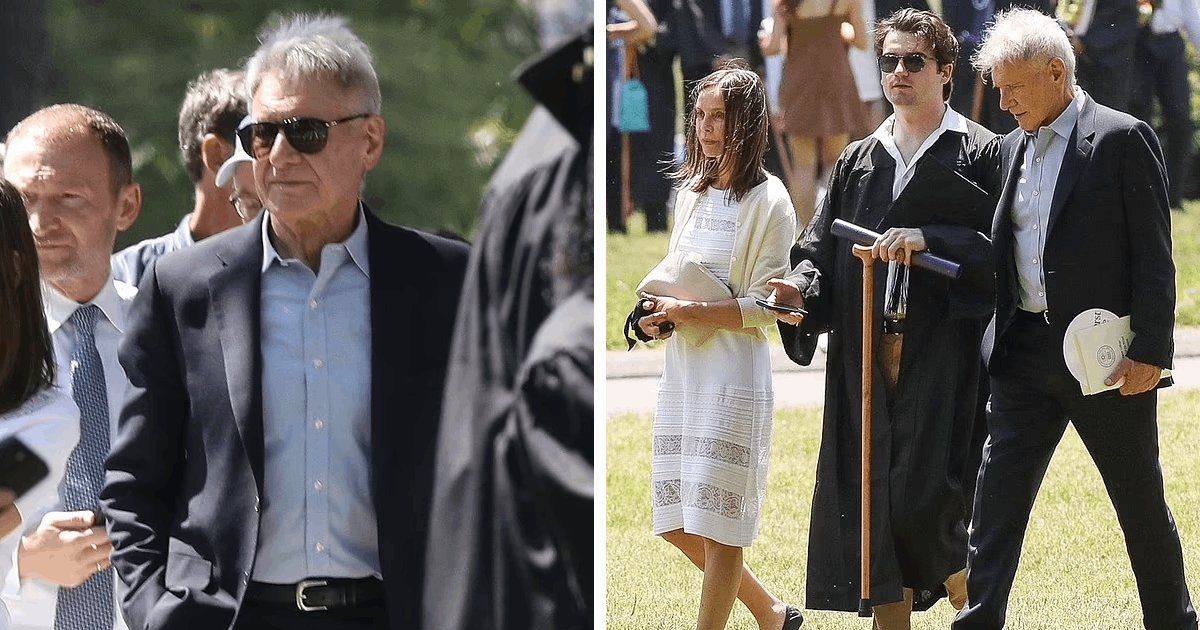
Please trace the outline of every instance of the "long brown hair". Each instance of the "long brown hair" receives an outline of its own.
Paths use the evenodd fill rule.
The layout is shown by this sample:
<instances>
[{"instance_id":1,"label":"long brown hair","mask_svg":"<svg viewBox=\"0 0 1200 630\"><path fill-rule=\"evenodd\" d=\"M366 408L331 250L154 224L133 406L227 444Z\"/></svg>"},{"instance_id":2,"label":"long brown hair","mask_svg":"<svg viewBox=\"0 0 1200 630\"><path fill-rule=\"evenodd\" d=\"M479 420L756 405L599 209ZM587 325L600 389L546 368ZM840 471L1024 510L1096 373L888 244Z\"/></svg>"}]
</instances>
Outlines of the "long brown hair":
<instances>
[{"instance_id":1,"label":"long brown hair","mask_svg":"<svg viewBox=\"0 0 1200 630\"><path fill-rule=\"evenodd\" d=\"M6 413L21 406L35 394L53 383L55 367L53 348L43 312L37 254L25 207L20 195L13 185L0 177L0 318L0 399L0 413Z\"/></svg>"},{"instance_id":2,"label":"long brown hair","mask_svg":"<svg viewBox=\"0 0 1200 630\"><path fill-rule=\"evenodd\" d=\"M695 109L688 111L685 143L686 157L683 165L670 176L694 192L702 192L717 182L721 173L728 172L732 174L728 191L734 201L739 201L755 186L765 180L764 161L768 138L767 99L764 85L760 77L739 60L732 60L716 71L697 82L692 91L689 102L695 103L704 90L715 87L720 91L725 107L724 150L718 158L706 158L702 150L695 129Z\"/></svg>"}]
</instances>

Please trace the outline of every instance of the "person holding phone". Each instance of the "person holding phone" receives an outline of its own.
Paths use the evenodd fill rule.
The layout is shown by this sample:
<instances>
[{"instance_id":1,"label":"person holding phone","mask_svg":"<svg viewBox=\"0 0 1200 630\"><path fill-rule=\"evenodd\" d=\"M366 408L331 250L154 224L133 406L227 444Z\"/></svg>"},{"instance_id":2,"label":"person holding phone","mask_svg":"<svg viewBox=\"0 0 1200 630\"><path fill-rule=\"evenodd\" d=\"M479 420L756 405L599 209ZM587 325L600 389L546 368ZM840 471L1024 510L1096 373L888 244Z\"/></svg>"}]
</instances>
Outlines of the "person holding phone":
<instances>
[{"instance_id":1,"label":"person holding phone","mask_svg":"<svg viewBox=\"0 0 1200 630\"><path fill-rule=\"evenodd\" d=\"M911 610L924 610L948 593L951 605L960 608L966 599L966 510L981 447L981 365L978 348L992 300L989 228L1001 179L998 137L947 106L959 46L948 26L931 12L903 9L878 23L875 33L883 90L896 111L872 135L849 145L838 161L822 205L792 251L793 273L769 282L775 291L768 301L808 309L808 315L776 313L788 355L805 366L811 361L818 334L829 330L824 416L809 539L807 597L809 607L853 612L859 610L862 321L862 263L851 254L851 243L830 234L832 222L839 218L883 233L874 245L877 330L873 331L878 385L873 393L873 459L878 481L873 484L871 604L878 630L909 629ZM962 277L953 281L908 266L913 253L926 250L962 264ZM918 201L936 191L937 203Z\"/></svg>"},{"instance_id":2,"label":"person holding phone","mask_svg":"<svg viewBox=\"0 0 1200 630\"><path fill-rule=\"evenodd\" d=\"M666 363L655 412L652 474L653 532L680 549L705 574L697 627L703 630L724 628L736 596L752 613L763 630L798 629L803 621L800 611L772 595L743 561L743 550L755 540L765 491L773 406L771 363L764 329L774 321L768 310L754 302L768 295L767 280L786 272L788 249L795 239L796 218L784 184L762 168L767 142L767 111L764 85L755 73L734 62L702 79L695 88L687 131L687 158L675 176L680 183L669 252L696 252L709 272L728 285L734 297L716 302L693 302L662 295L644 295L642 305L650 313L636 321L643 335L668 340ZM689 327L711 332L699 346L672 333Z\"/></svg>"},{"instance_id":3,"label":"person holding phone","mask_svg":"<svg viewBox=\"0 0 1200 630\"><path fill-rule=\"evenodd\" d=\"M54 386L56 370L53 347L43 312L38 257L23 201L18 191L6 180L0 178L0 313L6 314L0 330L0 472L0 557L0 576L10 571L24 516L47 511L57 500L57 481L63 477L68 456L79 438L79 411L70 396ZM5 622L9 619L7 608L0 600Z\"/></svg>"}]
</instances>

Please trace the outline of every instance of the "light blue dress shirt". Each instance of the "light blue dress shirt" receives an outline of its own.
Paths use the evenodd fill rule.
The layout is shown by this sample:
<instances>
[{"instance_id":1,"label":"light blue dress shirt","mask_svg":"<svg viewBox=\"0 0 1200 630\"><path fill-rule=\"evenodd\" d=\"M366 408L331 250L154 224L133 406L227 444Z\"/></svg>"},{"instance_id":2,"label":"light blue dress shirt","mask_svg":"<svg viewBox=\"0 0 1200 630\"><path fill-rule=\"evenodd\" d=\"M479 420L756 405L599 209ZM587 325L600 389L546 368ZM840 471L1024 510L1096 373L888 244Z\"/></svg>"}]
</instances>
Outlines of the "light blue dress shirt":
<instances>
[{"instance_id":1,"label":"light blue dress shirt","mask_svg":"<svg viewBox=\"0 0 1200 630\"><path fill-rule=\"evenodd\" d=\"M370 271L365 217L360 206L357 225L345 242L324 245L318 274L298 259L282 259L269 240L269 214L263 222L263 247L261 324L264 454L264 487L259 540L252 580L270 583L294 583L310 577L380 577L377 526L370 485L371 385Z\"/></svg>"},{"instance_id":2,"label":"light blue dress shirt","mask_svg":"<svg viewBox=\"0 0 1200 630\"><path fill-rule=\"evenodd\" d=\"M161 256L193 245L195 241L190 230L191 213L184 216L175 230L171 233L139 242L111 255L112 274L115 279L136 287L148 267Z\"/></svg>"},{"instance_id":3,"label":"light blue dress shirt","mask_svg":"<svg viewBox=\"0 0 1200 630\"><path fill-rule=\"evenodd\" d=\"M1049 216L1059 174L1071 134L1076 124L1087 95L1077 87L1074 99L1050 126L1042 127L1034 134L1026 134L1024 154L1017 181L1011 212L1014 240L1014 257L1018 280L1018 308L1035 313L1047 310L1046 288L1043 259Z\"/></svg>"}]
</instances>

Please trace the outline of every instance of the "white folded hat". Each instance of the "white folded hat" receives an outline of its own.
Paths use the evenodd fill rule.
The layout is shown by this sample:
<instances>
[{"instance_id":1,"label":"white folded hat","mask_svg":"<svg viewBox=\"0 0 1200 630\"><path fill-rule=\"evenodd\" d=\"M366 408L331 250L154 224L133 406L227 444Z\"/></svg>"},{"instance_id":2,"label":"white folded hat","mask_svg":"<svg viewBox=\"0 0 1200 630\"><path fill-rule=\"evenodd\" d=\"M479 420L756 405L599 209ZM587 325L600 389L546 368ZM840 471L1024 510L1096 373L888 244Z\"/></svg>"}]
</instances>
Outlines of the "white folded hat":
<instances>
[{"instance_id":1,"label":"white folded hat","mask_svg":"<svg viewBox=\"0 0 1200 630\"><path fill-rule=\"evenodd\" d=\"M248 154L245 150L238 135L235 133L234 144L235 142L235 151L233 155L220 166L216 175L215 180L217 186L222 187L227 186L234 174L239 164L253 161L253 157ZM250 116L247 116L238 124L238 131L254 122Z\"/></svg>"}]
</instances>

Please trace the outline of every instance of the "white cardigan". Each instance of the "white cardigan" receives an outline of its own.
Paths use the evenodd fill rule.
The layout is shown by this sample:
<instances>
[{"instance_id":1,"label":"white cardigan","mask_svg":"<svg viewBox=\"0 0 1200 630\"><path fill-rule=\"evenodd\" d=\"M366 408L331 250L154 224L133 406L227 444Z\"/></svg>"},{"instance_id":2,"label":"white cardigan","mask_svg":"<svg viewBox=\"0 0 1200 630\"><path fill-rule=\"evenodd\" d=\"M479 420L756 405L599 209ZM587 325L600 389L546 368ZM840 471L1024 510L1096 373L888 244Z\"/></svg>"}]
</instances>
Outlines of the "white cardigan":
<instances>
[{"instance_id":1,"label":"white cardigan","mask_svg":"<svg viewBox=\"0 0 1200 630\"><path fill-rule=\"evenodd\" d=\"M767 173L767 179L750 190L740 202L730 263L730 288L738 303L742 319L743 332L759 338L766 339L762 328L775 324L775 319L771 312L755 303L755 299L766 299L772 290L766 285L769 279L785 277L790 268L790 250L796 239L796 216L787 190L778 178ZM668 253L676 252L683 229L691 219L700 196L685 186L677 191L674 226L669 242ZM702 194L713 194L711 189Z\"/></svg>"}]
</instances>

